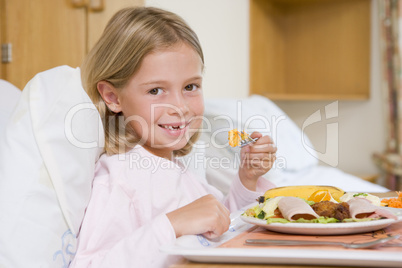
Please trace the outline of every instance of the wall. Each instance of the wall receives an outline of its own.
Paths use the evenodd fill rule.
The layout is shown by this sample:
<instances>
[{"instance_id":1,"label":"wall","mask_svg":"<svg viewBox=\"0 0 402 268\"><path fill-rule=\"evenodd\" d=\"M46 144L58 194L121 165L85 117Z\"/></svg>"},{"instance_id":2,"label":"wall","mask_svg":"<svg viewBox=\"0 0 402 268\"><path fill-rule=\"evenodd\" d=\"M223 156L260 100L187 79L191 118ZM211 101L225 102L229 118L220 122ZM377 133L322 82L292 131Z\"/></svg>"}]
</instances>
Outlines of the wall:
<instances>
[{"instance_id":1,"label":"wall","mask_svg":"<svg viewBox=\"0 0 402 268\"><path fill-rule=\"evenodd\" d=\"M227 97L242 98L248 95L249 76L248 67L249 6L247 0L147 0L146 5L156 6L170 10L182 16L198 34L204 50L206 61L206 68L204 82L205 98L222 98ZM307 127L305 131L318 152L329 155L329 158L338 160L336 166L349 173L360 175L371 175L379 172L370 156L375 152L382 152L385 146L386 136L385 112L382 105L380 56L378 24L376 11L377 7L373 3L372 18L372 31L371 98L366 101L341 101L337 102L338 116L328 120L323 120ZM276 103L301 127L307 118L320 109L324 119L324 107L333 101L281 101ZM327 123L337 127L339 132L327 134ZM327 141L327 136L332 138Z\"/></svg>"},{"instance_id":2,"label":"wall","mask_svg":"<svg viewBox=\"0 0 402 268\"><path fill-rule=\"evenodd\" d=\"M249 48L248 33L248 1L244 0L145 0L147 6L155 6L172 11L183 17L197 34L200 40L203 50L205 58L205 69L203 86L204 90L204 96L207 98L212 97L223 98L229 96L241 98L248 96L249 79L248 70L248 52Z\"/></svg>"}]
</instances>

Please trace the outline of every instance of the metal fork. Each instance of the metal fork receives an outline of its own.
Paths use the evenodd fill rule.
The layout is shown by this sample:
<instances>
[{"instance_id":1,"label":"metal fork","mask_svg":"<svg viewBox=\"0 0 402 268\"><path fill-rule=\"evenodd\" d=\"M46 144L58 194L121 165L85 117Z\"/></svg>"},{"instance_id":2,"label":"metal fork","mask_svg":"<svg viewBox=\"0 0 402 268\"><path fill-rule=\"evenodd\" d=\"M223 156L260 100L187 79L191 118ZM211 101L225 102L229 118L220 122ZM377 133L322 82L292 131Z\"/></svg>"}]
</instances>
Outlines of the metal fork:
<instances>
[{"instance_id":1,"label":"metal fork","mask_svg":"<svg viewBox=\"0 0 402 268\"><path fill-rule=\"evenodd\" d=\"M257 141L258 139L259 138L254 138L254 139L249 137L248 138L240 141L240 147L243 147L251 143L253 143Z\"/></svg>"},{"instance_id":2,"label":"metal fork","mask_svg":"<svg viewBox=\"0 0 402 268\"><path fill-rule=\"evenodd\" d=\"M354 244L354 243L333 242L327 241L320 241L286 240L281 240L259 239L248 239L245 241L245 245L262 246L297 246L301 245L306 246L325 245L330 246L341 246L347 248L355 249L372 248L377 247L392 240L399 238L399 235L390 236L365 243Z\"/></svg>"}]
</instances>

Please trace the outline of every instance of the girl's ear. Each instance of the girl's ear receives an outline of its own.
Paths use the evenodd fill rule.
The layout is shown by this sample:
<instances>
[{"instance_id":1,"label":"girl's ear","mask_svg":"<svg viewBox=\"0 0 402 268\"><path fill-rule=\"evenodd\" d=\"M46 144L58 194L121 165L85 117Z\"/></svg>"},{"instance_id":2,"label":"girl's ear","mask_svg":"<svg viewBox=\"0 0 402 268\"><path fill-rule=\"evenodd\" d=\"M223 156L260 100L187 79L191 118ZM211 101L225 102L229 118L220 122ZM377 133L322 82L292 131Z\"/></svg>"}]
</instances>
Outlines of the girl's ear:
<instances>
[{"instance_id":1,"label":"girl's ear","mask_svg":"<svg viewBox=\"0 0 402 268\"><path fill-rule=\"evenodd\" d=\"M114 112L114 113L118 113L122 111L119 99L117 90L116 89L113 85L106 81L101 81L97 83L97 88L102 98L110 110Z\"/></svg>"}]
</instances>

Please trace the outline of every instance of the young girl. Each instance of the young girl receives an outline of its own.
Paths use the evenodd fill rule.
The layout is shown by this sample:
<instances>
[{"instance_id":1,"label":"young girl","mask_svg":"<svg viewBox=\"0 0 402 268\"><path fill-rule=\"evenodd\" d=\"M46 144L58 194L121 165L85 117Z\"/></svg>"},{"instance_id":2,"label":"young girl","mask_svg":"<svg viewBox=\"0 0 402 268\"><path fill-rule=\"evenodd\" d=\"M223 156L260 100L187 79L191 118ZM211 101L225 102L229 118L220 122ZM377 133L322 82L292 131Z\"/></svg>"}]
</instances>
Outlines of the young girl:
<instances>
[{"instance_id":1,"label":"young girl","mask_svg":"<svg viewBox=\"0 0 402 268\"><path fill-rule=\"evenodd\" d=\"M203 53L196 35L180 17L164 10L143 7L122 9L109 22L101 38L89 54L82 68L82 78L84 86L103 118L106 140L105 152L97 163L92 195L80 231L77 253L71 267L164 267L174 259L158 251L160 246L174 243L176 238L184 235L201 234L208 238L215 238L229 229L230 213L255 201L257 197L274 185L261 178L273 165L276 149L269 137L253 132L252 138L259 138L257 142L241 149L242 165L226 198L216 189L197 180L176 157L187 154L196 140L203 117L202 77L204 62Z\"/></svg>"}]
</instances>

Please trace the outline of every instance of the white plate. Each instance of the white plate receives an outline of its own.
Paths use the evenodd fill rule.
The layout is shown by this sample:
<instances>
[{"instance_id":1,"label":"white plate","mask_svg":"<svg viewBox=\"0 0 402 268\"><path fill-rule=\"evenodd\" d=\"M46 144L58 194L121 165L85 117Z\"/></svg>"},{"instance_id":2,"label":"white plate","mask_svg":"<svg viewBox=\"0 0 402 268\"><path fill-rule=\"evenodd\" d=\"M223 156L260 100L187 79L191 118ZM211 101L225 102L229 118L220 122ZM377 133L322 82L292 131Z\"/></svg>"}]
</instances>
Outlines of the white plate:
<instances>
[{"instance_id":1,"label":"white plate","mask_svg":"<svg viewBox=\"0 0 402 268\"><path fill-rule=\"evenodd\" d=\"M398 215L398 220L390 219L384 219L365 222L336 223L318 224L320 223L275 223L267 224L265 220L250 217L242 216L241 217L242 220L248 223L260 226L265 228L268 230L283 233L293 234L316 235L340 235L361 233L379 230L385 228L390 225L397 222L402 221L402 214L401 209L389 208L383 208L392 211L397 217Z\"/></svg>"},{"instance_id":2,"label":"white plate","mask_svg":"<svg viewBox=\"0 0 402 268\"><path fill-rule=\"evenodd\" d=\"M325 224L313 223L275 223L267 224L265 220L258 219L249 217L241 216L242 220L248 223L254 224L265 228L268 230L276 232L293 234L312 235L340 235L361 233L379 230L384 228L398 221L393 219L385 219L366 222L337 223L329 223Z\"/></svg>"},{"instance_id":3,"label":"white plate","mask_svg":"<svg viewBox=\"0 0 402 268\"><path fill-rule=\"evenodd\" d=\"M232 263L251 263L301 265L323 265L328 266L332 265L341 266L386 267L401 267L402 259L401 251L392 251L387 252L379 250L341 250L332 250L325 248L321 249L313 248L315 249L267 248L218 248L219 246L254 226L254 225L246 222L241 219L242 210L231 215L232 222L229 230L225 234L218 238L213 240L208 240L199 235L189 235L178 238L174 244L161 247L160 250L166 254L175 255L180 255L191 261L209 263L213 262Z\"/></svg>"}]
</instances>

